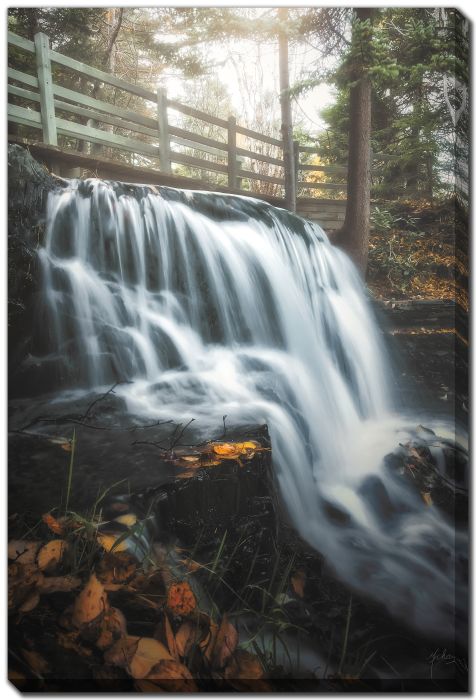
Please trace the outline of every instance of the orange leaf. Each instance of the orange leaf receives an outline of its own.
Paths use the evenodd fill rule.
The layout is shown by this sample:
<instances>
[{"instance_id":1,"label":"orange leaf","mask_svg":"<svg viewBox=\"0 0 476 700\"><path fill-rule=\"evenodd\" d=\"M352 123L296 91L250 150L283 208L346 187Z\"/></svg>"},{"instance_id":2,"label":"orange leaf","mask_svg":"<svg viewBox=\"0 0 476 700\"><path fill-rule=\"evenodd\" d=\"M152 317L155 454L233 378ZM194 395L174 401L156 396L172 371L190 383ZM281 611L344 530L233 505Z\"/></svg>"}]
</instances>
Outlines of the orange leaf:
<instances>
[{"instance_id":1,"label":"orange leaf","mask_svg":"<svg viewBox=\"0 0 476 700\"><path fill-rule=\"evenodd\" d=\"M172 613L176 616L188 616L196 607L196 599L194 594L187 582L178 583L172 584L168 590L167 597L167 604Z\"/></svg>"},{"instance_id":2,"label":"orange leaf","mask_svg":"<svg viewBox=\"0 0 476 700\"><path fill-rule=\"evenodd\" d=\"M47 513L42 516L43 521L49 528L53 533L61 535L64 531L64 527L51 513Z\"/></svg>"},{"instance_id":3,"label":"orange leaf","mask_svg":"<svg viewBox=\"0 0 476 700\"><path fill-rule=\"evenodd\" d=\"M303 598L304 596L304 589L306 581L306 575L304 570L298 569L291 578L291 585L294 592L298 597Z\"/></svg>"}]
</instances>

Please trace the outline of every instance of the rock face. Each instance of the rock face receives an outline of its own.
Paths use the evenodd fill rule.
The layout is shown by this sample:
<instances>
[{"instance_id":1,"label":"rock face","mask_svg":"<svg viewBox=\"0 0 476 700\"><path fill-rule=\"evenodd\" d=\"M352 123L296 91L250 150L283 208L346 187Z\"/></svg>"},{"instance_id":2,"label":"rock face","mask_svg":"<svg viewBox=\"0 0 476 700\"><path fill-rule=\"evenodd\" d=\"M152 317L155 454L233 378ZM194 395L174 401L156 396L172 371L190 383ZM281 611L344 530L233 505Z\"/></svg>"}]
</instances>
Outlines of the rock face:
<instances>
[{"instance_id":1,"label":"rock face","mask_svg":"<svg viewBox=\"0 0 476 700\"><path fill-rule=\"evenodd\" d=\"M25 366L32 347L32 338L36 324L35 313L35 296L38 290L39 277L38 262L36 251L44 233L48 192L64 185L64 181L52 175L32 157L26 149L14 144L8 147L8 313L9 335L9 370L10 396L21 392L21 384L28 383L30 375Z\"/></svg>"}]
</instances>

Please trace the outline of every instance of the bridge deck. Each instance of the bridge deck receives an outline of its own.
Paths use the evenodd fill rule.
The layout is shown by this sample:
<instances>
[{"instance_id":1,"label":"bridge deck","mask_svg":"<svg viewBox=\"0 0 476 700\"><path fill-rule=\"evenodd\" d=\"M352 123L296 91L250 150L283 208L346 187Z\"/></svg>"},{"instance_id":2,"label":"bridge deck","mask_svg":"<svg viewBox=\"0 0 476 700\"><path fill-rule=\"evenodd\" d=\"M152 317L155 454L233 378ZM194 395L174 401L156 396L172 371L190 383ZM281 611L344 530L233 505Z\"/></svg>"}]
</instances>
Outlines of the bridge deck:
<instances>
[{"instance_id":1,"label":"bridge deck","mask_svg":"<svg viewBox=\"0 0 476 700\"><path fill-rule=\"evenodd\" d=\"M257 192L253 192L214 185L200 180L165 173L155 169L134 166L101 156L80 153L80 152L46 144L11 135L8 139L10 143L16 143L29 149L35 159L44 164L53 172L59 176L68 177L96 177L117 180L137 184L160 185L185 189L212 191L254 197L279 207L284 207L284 198L270 196ZM297 202L297 214L318 223L326 230L334 230L341 226L344 218L346 199L299 198Z\"/></svg>"}]
</instances>

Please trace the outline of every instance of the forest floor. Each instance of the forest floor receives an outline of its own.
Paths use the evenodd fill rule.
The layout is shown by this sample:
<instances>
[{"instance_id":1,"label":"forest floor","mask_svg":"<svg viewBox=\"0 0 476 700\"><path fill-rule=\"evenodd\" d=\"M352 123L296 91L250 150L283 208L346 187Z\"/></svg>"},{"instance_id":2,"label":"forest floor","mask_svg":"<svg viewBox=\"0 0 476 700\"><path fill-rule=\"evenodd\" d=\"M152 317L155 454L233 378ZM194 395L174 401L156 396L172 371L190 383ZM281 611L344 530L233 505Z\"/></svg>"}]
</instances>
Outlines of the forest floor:
<instances>
[{"instance_id":1,"label":"forest floor","mask_svg":"<svg viewBox=\"0 0 476 700\"><path fill-rule=\"evenodd\" d=\"M459 209L454 200L438 203L408 200L390 203L375 204L372 215L373 229L370 236L367 284L374 298L388 300L414 299L431 300L455 300L468 311L467 275L468 271L467 221L458 221Z\"/></svg>"}]
</instances>

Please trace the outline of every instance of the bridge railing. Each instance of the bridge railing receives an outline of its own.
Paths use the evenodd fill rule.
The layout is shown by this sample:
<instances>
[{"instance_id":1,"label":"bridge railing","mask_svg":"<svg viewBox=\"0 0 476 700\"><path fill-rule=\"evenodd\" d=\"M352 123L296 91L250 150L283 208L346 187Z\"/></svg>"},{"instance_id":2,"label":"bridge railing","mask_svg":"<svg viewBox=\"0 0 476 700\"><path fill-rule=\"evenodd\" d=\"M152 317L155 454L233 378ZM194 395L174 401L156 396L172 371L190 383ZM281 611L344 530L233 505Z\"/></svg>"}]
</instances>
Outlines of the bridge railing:
<instances>
[{"instance_id":1,"label":"bridge railing","mask_svg":"<svg viewBox=\"0 0 476 700\"><path fill-rule=\"evenodd\" d=\"M9 32L8 105L8 123L41 133L38 139L42 144L98 154L106 149L112 159L132 159L132 164L145 166L165 174L184 175L184 168L201 174L196 179L214 172L221 184L232 191L258 191L281 197L284 193L283 141L238 124L234 116L223 119L168 98L164 88L158 87L155 91L68 57L51 49L48 36L39 32L32 41ZM298 195L327 191L343 194L346 188L346 165L315 165L308 162L311 154L317 154L317 149L311 146L302 146L295 142L295 172ZM213 131L213 137L183 127L184 116L192 123L202 122ZM339 175L339 182L327 181L334 175ZM67 79L69 87L59 84Z\"/></svg>"}]
</instances>

